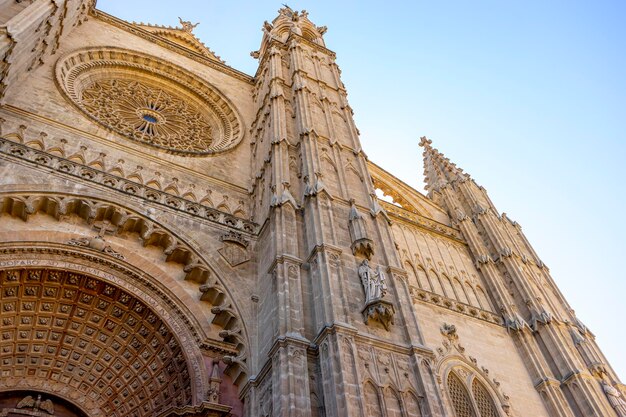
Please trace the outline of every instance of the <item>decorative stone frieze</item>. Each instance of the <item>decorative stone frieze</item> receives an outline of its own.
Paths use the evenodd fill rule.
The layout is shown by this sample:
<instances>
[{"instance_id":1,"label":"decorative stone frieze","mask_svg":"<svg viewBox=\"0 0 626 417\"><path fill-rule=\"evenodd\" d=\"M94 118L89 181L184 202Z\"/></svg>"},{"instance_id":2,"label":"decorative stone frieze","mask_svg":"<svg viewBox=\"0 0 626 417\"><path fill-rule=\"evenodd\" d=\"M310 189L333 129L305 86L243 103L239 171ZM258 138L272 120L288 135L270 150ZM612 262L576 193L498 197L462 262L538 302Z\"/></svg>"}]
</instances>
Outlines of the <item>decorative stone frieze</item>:
<instances>
[{"instance_id":1,"label":"decorative stone frieze","mask_svg":"<svg viewBox=\"0 0 626 417\"><path fill-rule=\"evenodd\" d=\"M392 219L398 219L409 222L432 232L436 233L463 243L465 242L459 230L437 222L426 217L409 211L385 201L380 201L380 203L385 210Z\"/></svg>"},{"instance_id":2,"label":"decorative stone frieze","mask_svg":"<svg viewBox=\"0 0 626 417\"><path fill-rule=\"evenodd\" d=\"M411 294L413 302L416 302L420 301L437 305L459 313L492 323L500 325L503 323L501 317L487 310L482 309L475 306L466 304L450 298L434 293L420 289L411 288Z\"/></svg>"},{"instance_id":3,"label":"decorative stone frieze","mask_svg":"<svg viewBox=\"0 0 626 417\"><path fill-rule=\"evenodd\" d=\"M248 233L256 233L260 227L252 222L190 200L119 176L78 162L72 161L45 151L34 149L24 144L14 142L4 138L0 138L0 154L6 155L53 169L59 173L79 178L85 181L96 183L151 202L184 212L189 215L217 223Z\"/></svg>"}]
</instances>

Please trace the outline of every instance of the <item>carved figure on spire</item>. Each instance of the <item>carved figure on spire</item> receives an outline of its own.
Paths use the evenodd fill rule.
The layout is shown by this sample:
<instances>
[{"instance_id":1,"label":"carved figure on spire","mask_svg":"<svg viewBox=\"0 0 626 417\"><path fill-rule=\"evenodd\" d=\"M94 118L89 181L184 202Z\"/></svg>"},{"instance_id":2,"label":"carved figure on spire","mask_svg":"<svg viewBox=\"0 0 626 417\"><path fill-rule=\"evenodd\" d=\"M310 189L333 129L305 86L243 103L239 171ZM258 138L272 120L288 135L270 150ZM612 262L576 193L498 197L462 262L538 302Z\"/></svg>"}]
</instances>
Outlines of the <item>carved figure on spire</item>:
<instances>
[{"instance_id":1,"label":"carved figure on spire","mask_svg":"<svg viewBox=\"0 0 626 417\"><path fill-rule=\"evenodd\" d=\"M189 33L192 33L193 29L199 25L199 22L195 24L192 24L191 21L187 21L181 20L183 19L179 17L179 21L182 26L182 30Z\"/></svg>"},{"instance_id":2,"label":"carved figure on spire","mask_svg":"<svg viewBox=\"0 0 626 417\"><path fill-rule=\"evenodd\" d=\"M623 397L620 391L603 380L602 385L603 390L606 395L609 402L619 417L626 417L626 402Z\"/></svg>"}]
</instances>

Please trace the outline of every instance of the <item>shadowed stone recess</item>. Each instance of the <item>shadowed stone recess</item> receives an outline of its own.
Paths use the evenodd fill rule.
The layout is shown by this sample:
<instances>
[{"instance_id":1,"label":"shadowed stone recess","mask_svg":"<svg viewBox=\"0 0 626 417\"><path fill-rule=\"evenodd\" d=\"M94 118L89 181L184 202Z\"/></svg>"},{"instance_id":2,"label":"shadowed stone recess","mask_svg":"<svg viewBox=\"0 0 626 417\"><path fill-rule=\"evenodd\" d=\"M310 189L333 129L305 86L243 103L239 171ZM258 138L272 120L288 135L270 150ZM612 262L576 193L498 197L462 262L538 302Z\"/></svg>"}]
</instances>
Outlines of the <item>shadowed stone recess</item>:
<instances>
[{"instance_id":1,"label":"shadowed stone recess","mask_svg":"<svg viewBox=\"0 0 626 417\"><path fill-rule=\"evenodd\" d=\"M2 318L0 324L1 375L4 385L26 377L49 380L50 384L59 383L72 387L77 393L90 399L108 416L153 416L172 404L186 405L192 396L189 372L179 343L166 324L144 303L125 291L85 275L49 269L23 269L0 271L0 309Z\"/></svg>"}]
</instances>

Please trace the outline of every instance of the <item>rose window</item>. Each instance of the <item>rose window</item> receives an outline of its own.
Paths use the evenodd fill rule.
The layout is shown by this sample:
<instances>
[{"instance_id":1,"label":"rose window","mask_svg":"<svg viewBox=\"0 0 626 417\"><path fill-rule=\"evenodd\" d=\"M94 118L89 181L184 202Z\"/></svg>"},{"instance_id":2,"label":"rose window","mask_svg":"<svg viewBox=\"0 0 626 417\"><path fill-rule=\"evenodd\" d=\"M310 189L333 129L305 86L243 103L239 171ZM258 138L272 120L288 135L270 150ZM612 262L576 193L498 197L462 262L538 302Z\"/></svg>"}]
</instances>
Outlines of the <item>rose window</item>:
<instances>
[{"instance_id":1,"label":"rose window","mask_svg":"<svg viewBox=\"0 0 626 417\"><path fill-rule=\"evenodd\" d=\"M185 70L165 63L155 58L124 50L107 49L96 53L89 51L76 52L61 59L57 65L57 81L70 100L89 117L115 132L129 139L178 154L197 155L212 154L232 148L241 141L243 131L238 115L227 100L212 86Z\"/></svg>"},{"instance_id":2,"label":"rose window","mask_svg":"<svg viewBox=\"0 0 626 417\"><path fill-rule=\"evenodd\" d=\"M211 146L214 121L192 102L186 101L163 90L155 88L138 81L110 79L92 83L82 91L81 101L86 112L114 130L128 137L160 148L199 153L206 152Z\"/></svg>"}]
</instances>

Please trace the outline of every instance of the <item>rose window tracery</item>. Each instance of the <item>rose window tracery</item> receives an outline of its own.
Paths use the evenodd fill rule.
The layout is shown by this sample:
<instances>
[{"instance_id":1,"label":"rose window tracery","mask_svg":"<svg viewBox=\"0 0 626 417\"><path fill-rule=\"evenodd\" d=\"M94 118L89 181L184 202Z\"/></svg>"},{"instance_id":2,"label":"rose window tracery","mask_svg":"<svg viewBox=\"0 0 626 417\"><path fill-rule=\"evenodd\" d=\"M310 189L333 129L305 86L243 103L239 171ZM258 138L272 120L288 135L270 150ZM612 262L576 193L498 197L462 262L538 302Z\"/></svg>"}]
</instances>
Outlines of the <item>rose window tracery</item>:
<instances>
[{"instance_id":1,"label":"rose window tracery","mask_svg":"<svg viewBox=\"0 0 626 417\"><path fill-rule=\"evenodd\" d=\"M92 50L78 51L61 58L57 64L57 81L61 89L78 108L91 118L111 130L132 140L182 155L208 155L228 150L234 147L241 141L244 131L237 113L229 102L212 86L192 73L151 56L114 48L104 48L96 51Z\"/></svg>"},{"instance_id":2,"label":"rose window tracery","mask_svg":"<svg viewBox=\"0 0 626 417\"><path fill-rule=\"evenodd\" d=\"M82 91L81 101L86 111L104 124L121 133L138 141L162 148L201 153L210 148L212 141L212 121L196 106L191 102L187 102L165 91L151 87L138 81L110 79L93 83Z\"/></svg>"}]
</instances>

